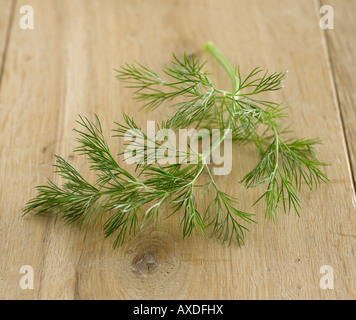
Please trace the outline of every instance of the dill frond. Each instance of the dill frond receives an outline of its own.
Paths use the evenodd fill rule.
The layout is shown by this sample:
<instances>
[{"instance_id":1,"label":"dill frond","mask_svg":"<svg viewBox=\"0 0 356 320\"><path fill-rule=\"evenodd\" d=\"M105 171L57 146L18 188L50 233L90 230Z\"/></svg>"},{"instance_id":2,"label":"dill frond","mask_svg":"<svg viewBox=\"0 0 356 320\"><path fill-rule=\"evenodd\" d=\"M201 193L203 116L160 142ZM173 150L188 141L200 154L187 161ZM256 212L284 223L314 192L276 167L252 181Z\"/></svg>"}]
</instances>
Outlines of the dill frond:
<instances>
[{"instance_id":1,"label":"dill frond","mask_svg":"<svg viewBox=\"0 0 356 320\"><path fill-rule=\"evenodd\" d=\"M136 151L135 156L138 160L133 174L126 170L113 155L106 140L98 117L93 121L79 115L78 122L80 129L76 129L78 146L74 151L88 159L91 170L96 172L97 179L94 184L89 183L79 172L60 156L56 156L55 172L65 180L61 186L49 181L47 186L37 186L38 195L28 202L23 211L25 215L31 212L38 214L48 213L58 215L68 223L95 223L105 217L103 228L106 237L114 236L114 247L122 245L127 237L154 223L158 226L162 210L169 209L170 215L179 214L183 237L191 235L193 231L204 236L215 235L224 242L231 242L235 239L240 246L244 241L244 234L249 224L254 223L253 214L243 212L237 209L238 199L222 191L216 183L206 161L213 151L224 142L227 130L231 130L233 140L237 144L254 143L261 158L255 168L245 175L241 182L248 188L266 185L266 190L256 202L265 199L267 216L274 220L280 205L285 213L294 209L299 216L301 204L298 194L303 182L311 189L329 180L320 168L327 165L316 158L315 146L321 142L315 139L286 139L283 124L285 106L259 98L263 93L281 90L287 72L264 72L259 68L253 69L246 77L242 77L239 67L234 69L214 44L210 42L205 47L225 70L231 79L232 89L228 91L217 88L204 70L206 63L199 62L194 56L188 57L185 53L180 60L174 53L172 59L158 74L148 66L139 63L127 64L116 70L118 79L134 90L133 97L148 111L167 105L173 112L172 116L163 123L159 129L201 128L218 129L223 135L213 143L210 149L200 153L189 146L186 152L171 146L173 154L183 154L187 158L195 155L197 161L193 163L167 163L164 153L152 162L153 157L164 145L164 141L152 141L130 117L124 114L124 123L115 123L114 137L125 138L130 131L136 133L136 139L131 145ZM208 195L211 203L205 208L198 208L196 194ZM197 182L204 171L210 180L202 185Z\"/></svg>"}]
</instances>

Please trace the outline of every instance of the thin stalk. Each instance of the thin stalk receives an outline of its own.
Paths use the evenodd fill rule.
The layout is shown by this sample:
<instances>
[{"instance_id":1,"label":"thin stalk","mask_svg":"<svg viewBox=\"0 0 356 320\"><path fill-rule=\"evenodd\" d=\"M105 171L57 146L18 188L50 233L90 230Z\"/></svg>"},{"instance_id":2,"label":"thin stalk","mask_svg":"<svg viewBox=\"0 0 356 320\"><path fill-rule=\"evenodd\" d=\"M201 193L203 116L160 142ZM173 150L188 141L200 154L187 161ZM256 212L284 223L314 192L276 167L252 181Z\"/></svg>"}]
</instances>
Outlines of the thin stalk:
<instances>
[{"instance_id":1,"label":"thin stalk","mask_svg":"<svg viewBox=\"0 0 356 320\"><path fill-rule=\"evenodd\" d=\"M210 41L205 44L205 48L222 66L228 74L230 77L232 84L233 91L231 93L236 94L238 90L239 86L239 79L236 74L233 67L227 59L221 52L213 42Z\"/></svg>"},{"instance_id":2,"label":"thin stalk","mask_svg":"<svg viewBox=\"0 0 356 320\"><path fill-rule=\"evenodd\" d=\"M231 80L232 84L232 89L233 97L237 97L238 93L239 84L240 80L237 75L229 61L227 59L216 46L212 41L205 43L205 48L220 64L225 70L229 76ZM225 125L224 134L220 138L214 142L210 149L205 152L202 156L203 159L205 159L212 154L215 149L220 146L220 145L227 137L228 133L232 126L233 122L233 117L229 111L229 116ZM235 102L233 98L233 104Z\"/></svg>"}]
</instances>

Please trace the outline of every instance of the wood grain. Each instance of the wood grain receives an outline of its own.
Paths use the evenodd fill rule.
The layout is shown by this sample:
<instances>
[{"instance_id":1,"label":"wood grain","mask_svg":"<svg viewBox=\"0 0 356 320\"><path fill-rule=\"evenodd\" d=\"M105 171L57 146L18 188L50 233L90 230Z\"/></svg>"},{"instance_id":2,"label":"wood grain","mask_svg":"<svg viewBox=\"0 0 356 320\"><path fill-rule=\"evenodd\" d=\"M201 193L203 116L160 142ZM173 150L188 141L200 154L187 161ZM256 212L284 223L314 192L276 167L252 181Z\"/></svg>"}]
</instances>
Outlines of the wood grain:
<instances>
[{"instance_id":1,"label":"wood grain","mask_svg":"<svg viewBox=\"0 0 356 320\"><path fill-rule=\"evenodd\" d=\"M350 158L352 172L354 184L356 184L356 143L356 131L355 127L356 115L356 94L355 90L356 76L356 71L353 67L356 62L356 24L354 14L356 11L356 1L351 1L347 2L340 0L322 1L322 5L329 5L333 7L335 18L334 24L334 29L325 31L325 35L327 40L327 49L329 53L331 61L331 71L333 75L337 92L337 97L341 115L341 119L345 133L347 146Z\"/></svg>"},{"instance_id":2,"label":"wood grain","mask_svg":"<svg viewBox=\"0 0 356 320\"><path fill-rule=\"evenodd\" d=\"M316 299L355 299L355 209L352 203L353 193L342 127L338 118L328 61L314 3L308 0L292 1L283 0L197 1L162 1L36 0L17 0L15 12L24 4L32 5L35 13L35 30L20 30L15 14L1 88L0 159L1 200L0 205L0 267L0 298L5 299ZM325 169L332 182L313 192L303 189L301 196L303 207L300 217L281 214L275 225L264 219L264 203L250 207L260 194L255 190L246 192L237 182L259 160L250 146L234 148L233 173L227 177L218 177L217 181L222 188L240 199L240 209L255 212L258 224L252 227L243 247L221 245L216 239L203 239L195 235L182 241L178 217L163 221L158 230L146 230L115 251L109 239L104 240L101 228L67 226L51 217L21 217L21 208L35 194L34 185L46 183L47 177L57 179L52 175L53 154L60 154L87 175L86 162L73 153L75 135L72 130L79 113L93 119L93 113L98 114L107 134L114 128L113 121L121 121L123 110L143 125L149 120L161 121L168 112L160 110L151 114L141 112L138 105L132 101L130 92L114 79L113 69L126 62L143 61L158 69L171 58L171 53L195 52L203 59L209 58L202 50L204 43L212 39L234 65L239 64L244 73L257 66L274 70L290 70L285 90L273 96L289 105L291 126L299 137L319 137L326 143L317 149L321 159L333 165ZM21 265L31 265L34 271L34 290L22 290L19 285ZM322 290L319 285L322 265L331 265L335 273L334 290ZM227 77L214 61L208 61L219 87L229 86ZM108 139L114 152L119 152L122 146L116 139ZM152 257L156 261L153 267L147 263ZM198 206L205 206L203 198Z\"/></svg>"}]
</instances>

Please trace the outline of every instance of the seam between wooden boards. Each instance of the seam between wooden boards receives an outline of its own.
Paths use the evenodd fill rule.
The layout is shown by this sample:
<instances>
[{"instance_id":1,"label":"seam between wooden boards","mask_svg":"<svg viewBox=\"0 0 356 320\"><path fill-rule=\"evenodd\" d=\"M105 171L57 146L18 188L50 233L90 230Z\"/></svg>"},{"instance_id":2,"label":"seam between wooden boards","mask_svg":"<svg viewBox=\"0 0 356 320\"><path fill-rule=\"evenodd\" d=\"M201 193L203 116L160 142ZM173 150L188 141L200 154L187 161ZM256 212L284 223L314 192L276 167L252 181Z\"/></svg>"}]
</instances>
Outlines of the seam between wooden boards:
<instances>
[{"instance_id":1,"label":"seam between wooden boards","mask_svg":"<svg viewBox=\"0 0 356 320\"><path fill-rule=\"evenodd\" d=\"M8 21L5 39L5 41L2 54L3 57L1 66L0 67L0 91L1 91L4 72L7 55L9 44L10 41L12 28L14 17L16 5L17 0L12 0L12 4L11 5L9 21Z\"/></svg>"},{"instance_id":2,"label":"seam between wooden boards","mask_svg":"<svg viewBox=\"0 0 356 320\"><path fill-rule=\"evenodd\" d=\"M341 109L339 92L336 80L335 73L334 65L331 54L330 49L329 38L325 30L320 29L321 38L327 63L327 67L330 79L331 86L333 93L334 98L334 102L336 109L339 123L342 134L342 139L345 152L346 160L351 182L351 187L353 195L352 202L353 207L356 208L356 180L355 173L351 165L351 160L350 153L351 155L350 147L350 143L347 136L344 117ZM316 0L314 1L316 9L317 17L320 18L320 9L322 5L322 0Z\"/></svg>"}]
</instances>

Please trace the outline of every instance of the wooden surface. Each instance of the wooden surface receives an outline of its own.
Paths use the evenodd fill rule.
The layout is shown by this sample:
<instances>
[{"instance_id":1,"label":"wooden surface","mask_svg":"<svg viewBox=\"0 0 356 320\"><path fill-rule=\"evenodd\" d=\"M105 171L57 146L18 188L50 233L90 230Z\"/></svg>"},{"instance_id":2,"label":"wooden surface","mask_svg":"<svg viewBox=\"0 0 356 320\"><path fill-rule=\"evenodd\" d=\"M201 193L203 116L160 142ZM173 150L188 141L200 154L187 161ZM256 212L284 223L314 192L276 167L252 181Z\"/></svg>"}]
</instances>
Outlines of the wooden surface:
<instances>
[{"instance_id":1,"label":"wooden surface","mask_svg":"<svg viewBox=\"0 0 356 320\"><path fill-rule=\"evenodd\" d=\"M356 62L356 43L355 39L356 29L356 22L353 15L356 11L356 1L351 1L347 2L338 0L328 1L323 0L321 4L326 4L330 5L334 8L335 16L337 23L337 32L330 31L326 33L326 49L331 60L331 71L333 80L337 89L336 96L340 109L340 114L344 126L343 129L346 136L346 140L348 151L350 156L353 179L353 183L356 184L356 125L356 91L354 90L356 81L356 69L353 67Z\"/></svg>"},{"instance_id":2,"label":"wooden surface","mask_svg":"<svg viewBox=\"0 0 356 320\"><path fill-rule=\"evenodd\" d=\"M335 30L322 31L319 26L320 1L302 0L171 1L17 0L0 0L0 62L1 66L0 119L0 299L341 299L356 299L355 228L355 194L352 174L356 171L355 130L356 54L355 23L356 1L338 0L328 1L335 9ZM232 175L217 178L222 188L240 198L240 209L256 212L258 222L246 236L246 244L242 247L222 245L214 239L203 239L195 235L182 242L178 219L165 220L157 231L147 230L121 248L114 250L110 239L104 239L101 228L69 226L47 217L20 216L24 204L35 195L34 187L53 177L54 154L61 155L85 173L85 162L71 151L76 145L73 130L79 114L92 118L94 113L98 114L108 135L113 127L113 121L121 121L123 110L143 125L149 120L161 120L165 114L160 111L150 114L142 113L131 99L131 91L124 88L114 77L113 68L134 60L146 62L156 69L168 61L172 53L195 52L202 58L209 58L202 50L204 43L212 39L233 63L246 72L257 66L274 70L290 70L285 89L274 96L289 105L291 127L299 137L318 137L325 142L318 149L320 159L333 165L325 169L332 182L313 192L304 189L301 193L303 208L301 216L281 214L275 224L265 219L263 202L251 209L251 205L258 196L258 191L247 191L237 183L258 159L250 146L233 148L234 163ZM19 27L20 7L25 4L32 5L35 15L35 30L23 30ZM24 290L19 286L22 265L31 265L34 272L34 290ZM330 265L334 271L334 289L324 290L320 286L322 265ZM221 87L229 84L226 75L213 61L208 64ZM119 152L121 145L114 139L108 139L113 150ZM150 269L145 262L151 257L157 262Z\"/></svg>"}]
</instances>

